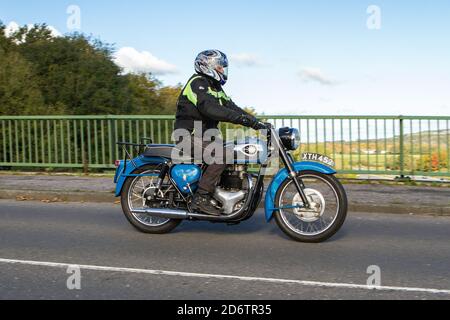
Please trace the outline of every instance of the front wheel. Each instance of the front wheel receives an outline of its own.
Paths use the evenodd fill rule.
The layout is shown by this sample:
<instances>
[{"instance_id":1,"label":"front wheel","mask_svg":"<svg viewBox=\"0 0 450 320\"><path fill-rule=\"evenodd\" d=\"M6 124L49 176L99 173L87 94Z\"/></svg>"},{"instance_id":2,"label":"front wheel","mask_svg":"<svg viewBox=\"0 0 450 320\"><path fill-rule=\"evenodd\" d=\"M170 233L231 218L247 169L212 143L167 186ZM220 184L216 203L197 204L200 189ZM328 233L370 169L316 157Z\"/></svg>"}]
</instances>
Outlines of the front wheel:
<instances>
[{"instance_id":1,"label":"front wheel","mask_svg":"<svg viewBox=\"0 0 450 320\"><path fill-rule=\"evenodd\" d=\"M319 243L327 240L338 232L342 226L346 218L348 205L346 193L341 183L333 176L310 171L300 173L299 178L303 180L306 188L305 193L311 205L310 209L303 208L303 202L292 179L287 179L280 187L276 196L276 204L278 209L275 214L275 218L278 225L286 235L297 241L309 243Z\"/></svg>"}]
</instances>

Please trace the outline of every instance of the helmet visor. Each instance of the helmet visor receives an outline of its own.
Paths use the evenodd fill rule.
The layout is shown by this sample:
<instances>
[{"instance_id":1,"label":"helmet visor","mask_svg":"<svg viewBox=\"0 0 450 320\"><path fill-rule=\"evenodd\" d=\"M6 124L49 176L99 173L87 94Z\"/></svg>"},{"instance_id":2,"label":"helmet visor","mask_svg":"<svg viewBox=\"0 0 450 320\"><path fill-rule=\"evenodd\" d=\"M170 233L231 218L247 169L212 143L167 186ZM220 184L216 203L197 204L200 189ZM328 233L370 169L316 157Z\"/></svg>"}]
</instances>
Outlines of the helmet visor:
<instances>
[{"instance_id":1,"label":"helmet visor","mask_svg":"<svg viewBox=\"0 0 450 320\"><path fill-rule=\"evenodd\" d=\"M223 68L223 73L224 79L228 79L228 66Z\"/></svg>"}]
</instances>

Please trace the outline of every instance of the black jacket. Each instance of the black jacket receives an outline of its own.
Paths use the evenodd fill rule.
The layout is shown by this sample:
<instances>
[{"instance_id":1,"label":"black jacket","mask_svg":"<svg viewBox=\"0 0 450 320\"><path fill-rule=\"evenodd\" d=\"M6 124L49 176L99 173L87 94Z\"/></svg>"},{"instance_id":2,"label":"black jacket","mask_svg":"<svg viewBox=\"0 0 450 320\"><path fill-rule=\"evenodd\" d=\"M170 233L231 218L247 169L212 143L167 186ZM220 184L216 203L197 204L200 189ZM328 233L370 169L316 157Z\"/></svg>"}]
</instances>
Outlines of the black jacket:
<instances>
[{"instance_id":1,"label":"black jacket","mask_svg":"<svg viewBox=\"0 0 450 320\"><path fill-rule=\"evenodd\" d=\"M249 114L240 108L227 96L218 82L204 75L195 74L190 79L182 91L178 100L175 127L175 129L186 129L193 133L195 121L202 121L203 132L209 129L213 129L218 128L219 122L227 122L252 127L257 121L255 117Z\"/></svg>"}]
</instances>

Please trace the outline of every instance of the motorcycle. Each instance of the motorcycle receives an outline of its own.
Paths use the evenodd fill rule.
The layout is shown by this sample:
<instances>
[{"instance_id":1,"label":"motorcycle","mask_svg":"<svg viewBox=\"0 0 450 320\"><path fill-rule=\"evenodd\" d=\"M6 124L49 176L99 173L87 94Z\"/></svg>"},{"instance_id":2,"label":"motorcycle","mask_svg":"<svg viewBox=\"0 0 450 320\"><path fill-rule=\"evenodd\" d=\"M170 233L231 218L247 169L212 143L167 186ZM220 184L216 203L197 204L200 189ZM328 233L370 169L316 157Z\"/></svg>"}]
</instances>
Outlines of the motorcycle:
<instances>
[{"instance_id":1,"label":"motorcycle","mask_svg":"<svg viewBox=\"0 0 450 320\"><path fill-rule=\"evenodd\" d=\"M123 212L130 223L139 231L152 234L163 234L171 232L183 221L205 221L235 225L251 218L258 209L265 191L265 217L268 223L274 219L282 231L293 240L309 243L317 243L325 241L337 233L344 223L347 213L347 197L343 186L335 176L334 163L331 158L315 153L303 153L301 162L295 162L290 152L298 149L300 145L300 134L296 128L282 128L278 130L268 123L267 139L251 138L226 143L225 148L231 149L235 156L234 163L227 166L215 191L213 203L222 212L222 216L213 216L192 210L192 199L205 166L192 163L174 163L173 158L174 145L161 145L144 143L136 144L124 142L117 143L124 149L124 159L116 161L116 172L114 180L116 184L116 197L120 197ZM266 191L264 184L269 161L278 155L284 167L273 178ZM140 154L134 158L129 151L130 147L138 148ZM259 174L252 174L249 170L249 166L256 166L259 170Z\"/></svg>"}]
</instances>

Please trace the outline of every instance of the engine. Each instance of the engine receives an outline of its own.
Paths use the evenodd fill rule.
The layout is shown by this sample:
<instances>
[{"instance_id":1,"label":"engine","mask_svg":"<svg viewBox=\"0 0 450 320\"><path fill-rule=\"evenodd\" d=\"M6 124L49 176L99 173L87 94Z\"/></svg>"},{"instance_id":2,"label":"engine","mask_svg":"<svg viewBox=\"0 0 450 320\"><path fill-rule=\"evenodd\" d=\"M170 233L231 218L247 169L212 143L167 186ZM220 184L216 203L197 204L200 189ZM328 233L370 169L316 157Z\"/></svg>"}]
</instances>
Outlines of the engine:
<instances>
[{"instance_id":1,"label":"engine","mask_svg":"<svg viewBox=\"0 0 450 320\"><path fill-rule=\"evenodd\" d=\"M247 170L247 166L243 165L229 165L222 175L221 180L219 186L225 190L229 191L242 190Z\"/></svg>"},{"instance_id":2,"label":"engine","mask_svg":"<svg viewBox=\"0 0 450 320\"><path fill-rule=\"evenodd\" d=\"M252 181L247 172L247 166L243 165L229 165L223 174L219 185L216 189L214 197L219 201L224 214L230 215L241 209L245 199L252 187Z\"/></svg>"}]
</instances>

